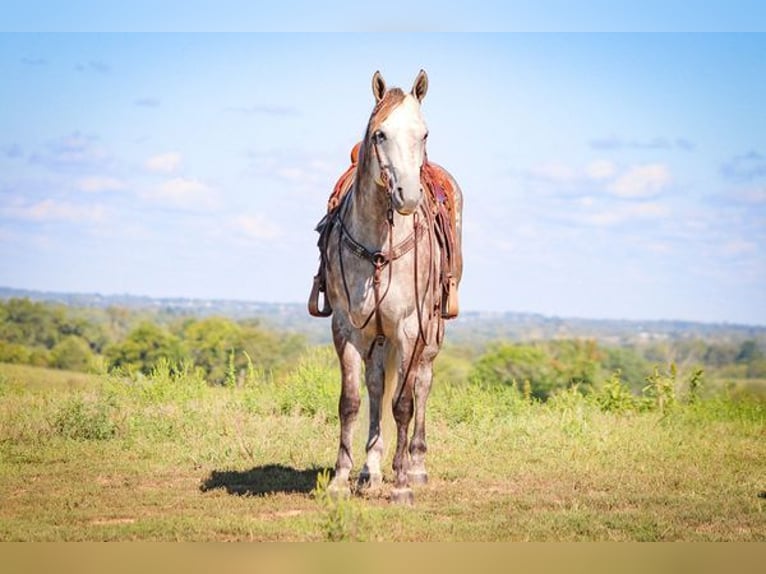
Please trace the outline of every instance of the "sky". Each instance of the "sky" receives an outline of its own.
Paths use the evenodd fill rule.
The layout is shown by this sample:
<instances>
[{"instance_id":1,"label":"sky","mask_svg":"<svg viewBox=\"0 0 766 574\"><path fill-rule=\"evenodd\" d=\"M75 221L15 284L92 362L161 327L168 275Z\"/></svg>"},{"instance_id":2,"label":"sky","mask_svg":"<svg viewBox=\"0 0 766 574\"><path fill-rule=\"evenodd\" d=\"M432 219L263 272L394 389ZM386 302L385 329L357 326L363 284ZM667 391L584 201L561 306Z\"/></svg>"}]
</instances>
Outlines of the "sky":
<instances>
[{"instance_id":1,"label":"sky","mask_svg":"<svg viewBox=\"0 0 766 574\"><path fill-rule=\"evenodd\" d=\"M766 35L737 33L444 33L428 31L341 33L171 33L157 32L68 33L73 23L38 19L39 32L33 33L23 9L15 17L20 33L5 24L0 41L0 286L55 291L305 303L318 262L315 229L335 180L348 165L348 152L363 133L374 102L369 81L378 69L388 84L408 90L421 67L430 75L422 112L429 127L428 157L451 170L464 191L464 277L460 292L462 310L532 312L551 316L647 320L668 319L765 325L766 313ZM96 20L89 29L118 29Z\"/></svg>"}]
</instances>

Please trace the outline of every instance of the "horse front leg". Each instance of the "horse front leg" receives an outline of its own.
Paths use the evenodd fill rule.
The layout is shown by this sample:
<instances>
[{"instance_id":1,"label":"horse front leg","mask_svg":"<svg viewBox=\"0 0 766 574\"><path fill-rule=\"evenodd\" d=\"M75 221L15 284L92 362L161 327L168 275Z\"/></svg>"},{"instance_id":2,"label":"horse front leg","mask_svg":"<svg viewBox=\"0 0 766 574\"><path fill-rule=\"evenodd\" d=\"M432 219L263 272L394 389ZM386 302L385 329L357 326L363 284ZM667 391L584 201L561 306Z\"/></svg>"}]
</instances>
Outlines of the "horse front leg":
<instances>
[{"instance_id":1,"label":"horse front leg","mask_svg":"<svg viewBox=\"0 0 766 574\"><path fill-rule=\"evenodd\" d=\"M409 424L413 415L413 384L416 374L413 365L409 364L412 360L412 351L409 352L399 371L399 383L392 400L393 412L397 428L397 443L393 461L394 479L394 485L391 495L392 502L407 504L413 504L414 496L409 484L408 476L409 460L407 449Z\"/></svg>"},{"instance_id":2,"label":"horse front leg","mask_svg":"<svg viewBox=\"0 0 766 574\"><path fill-rule=\"evenodd\" d=\"M422 357L417 370L417 376L414 382L414 425L412 438L409 445L410 461L410 466L408 470L408 477L411 484L427 484L428 478L425 462L427 449L425 421L426 417L426 404L430 392L433 374L433 358Z\"/></svg>"},{"instance_id":3,"label":"horse front leg","mask_svg":"<svg viewBox=\"0 0 766 574\"><path fill-rule=\"evenodd\" d=\"M334 476L329 486L329 490L337 495L346 496L350 495L349 475L353 465L352 445L354 426L358 414L360 402L360 391L359 387L361 366L361 358L359 352L349 340L341 335L339 329L334 329L334 341L340 364L341 374L341 393L339 402L340 440Z\"/></svg>"},{"instance_id":4,"label":"horse front leg","mask_svg":"<svg viewBox=\"0 0 766 574\"><path fill-rule=\"evenodd\" d=\"M381 464L385 449L385 445L381 425L385 379L386 362L389 351L390 344L372 346L371 352L365 361L365 381L368 393L369 403L369 422L368 437L366 445L366 461L358 480L359 486L365 488L379 488L382 484L382 475Z\"/></svg>"}]
</instances>

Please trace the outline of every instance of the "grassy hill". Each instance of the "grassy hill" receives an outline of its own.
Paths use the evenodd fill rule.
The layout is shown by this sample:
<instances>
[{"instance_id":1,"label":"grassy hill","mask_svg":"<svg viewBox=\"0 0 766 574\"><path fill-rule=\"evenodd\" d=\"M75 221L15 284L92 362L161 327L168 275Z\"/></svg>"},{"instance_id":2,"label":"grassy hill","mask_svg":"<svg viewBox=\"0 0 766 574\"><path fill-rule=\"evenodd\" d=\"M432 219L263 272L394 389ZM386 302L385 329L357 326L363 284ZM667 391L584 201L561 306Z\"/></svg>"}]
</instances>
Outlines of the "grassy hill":
<instances>
[{"instance_id":1,"label":"grassy hill","mask_svg":"<svg viewBox=\"0 0 766 574\"><path fill-rule=\"evenodd\" d=\"M150 376L126 378L0 364L0 541L146 540L237 541L311 541L334 540L409 541L766 541L766 406L755 399L719 395L696 400L679 397L661 407L653 398L625 405L608 390L586 397L570 389L541 404L511 388L474 385L436 385L429 406L429 485L417 489L414 508L390 505L390 460L383 491L342 500L329 498L323 488L337 448L337 368L329 349L311 349L283 382L255 376L235 387L210 386L193 373L174 373L160 367ZM362 459L363 437L358 433L355 458Z\"/></svg>"}]
</instances>

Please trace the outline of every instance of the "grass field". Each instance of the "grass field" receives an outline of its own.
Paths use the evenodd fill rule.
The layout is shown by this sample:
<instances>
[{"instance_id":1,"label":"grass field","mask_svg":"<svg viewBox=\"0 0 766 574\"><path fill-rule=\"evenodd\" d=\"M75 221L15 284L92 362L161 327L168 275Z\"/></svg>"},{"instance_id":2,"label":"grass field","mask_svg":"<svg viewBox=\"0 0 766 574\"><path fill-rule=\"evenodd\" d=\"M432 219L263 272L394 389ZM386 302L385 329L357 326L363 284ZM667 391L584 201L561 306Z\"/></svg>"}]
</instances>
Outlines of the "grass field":
<instances>
[{"instance_id":1,"label":"grass field","mask_svg":"<svg viewBox=\"0 0 766 574\"><path fill-rule=\"evenodd\" d=\"M339 383L331 352L319 348L308 354L285 380L275 382L257 372L238 388L210 387L194 372L174 373L164 367L146 379L95 376L0 364L0 541L144 540L237 541L313 541L336 540L404 541L766 541L766 408L763 402L714 396L688 404L679 402L662 409L607 411L576 392L566 392L543 404L531 402L512 389L486 389L475 386L435 386L429 406L429 485L417 489L414 507L394 506L387 499L390 483L379 493L335 501L323 488L336 456L338 426L335 410ZM357 461L363 460L362 433L358 433Z\"/></svg>"}]
</instances>

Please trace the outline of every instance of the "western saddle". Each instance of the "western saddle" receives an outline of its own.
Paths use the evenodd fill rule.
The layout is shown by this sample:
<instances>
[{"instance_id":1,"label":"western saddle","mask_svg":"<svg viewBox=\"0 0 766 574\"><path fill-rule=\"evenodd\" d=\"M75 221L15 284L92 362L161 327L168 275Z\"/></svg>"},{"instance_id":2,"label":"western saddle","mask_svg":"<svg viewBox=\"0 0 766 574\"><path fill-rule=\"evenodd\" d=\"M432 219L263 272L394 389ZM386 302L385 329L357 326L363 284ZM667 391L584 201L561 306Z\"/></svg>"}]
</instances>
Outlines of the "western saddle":
<instances>
[{"instance_id":1,"label":"western saddle","mask_svg":"<svg viewBox=\"0 0 766 574\"><path fill-rule=\"evenodd\" d=\"M457 316L459 311L458 296L458 283L462 267L462 255L459 244L456 240L457 230L457 220L455 192L451 177L441 166L426 160L421 170L421 181L427 190L426 199L433 216L433 231L441 249L440 283L442 290L441 316L446 319L451 319ZM325 250L331 222L343 199L354 183L361 142L352 147L350 156L351 164L337 181L327 201L327 213L317 226L317 230L320 234L318 245L320 252L320 262L319 269L313 280L313 284L308 304L308 310L311 315L317 317L326 317L332 314L332 308L326 297L325 262ZM319 306L320 294L323 299L323 306Z\"/></svg>"}]
</instances>

